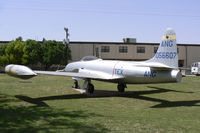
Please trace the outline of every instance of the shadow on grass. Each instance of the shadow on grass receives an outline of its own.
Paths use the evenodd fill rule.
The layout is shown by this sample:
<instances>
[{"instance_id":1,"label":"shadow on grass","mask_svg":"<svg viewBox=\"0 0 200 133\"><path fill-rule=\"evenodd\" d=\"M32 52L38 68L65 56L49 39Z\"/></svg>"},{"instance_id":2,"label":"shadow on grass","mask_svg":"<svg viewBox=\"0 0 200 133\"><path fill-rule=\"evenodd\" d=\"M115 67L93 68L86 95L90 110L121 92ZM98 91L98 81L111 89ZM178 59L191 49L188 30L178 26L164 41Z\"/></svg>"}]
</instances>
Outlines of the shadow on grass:
<instances>
[{"instance_id":1,"label":"shadow on grass","mask_svg":"<svg viewBox=\"0 0 200 133\"><path fill-rule=\"evenodd\" d=\"M44 101L50 100L69 99L77 99L92 98L96 98L113 97L121 97L132 98L149 101L160 103L156 105L151 107L152 108L160 108L171 107L190 106L199 106L198 103L200 103L200 100L184 101L170 101L157 98L155 98L144 96L145 95L152 94L169 92L188 93L194 93L192 92L187 92L172 90L163 88L153 87L147 87L155 90L141 91L127 91L123 93L120 93L116 91L102 90L95 90L95 92L94 93L90 95L82 94L73 94L67 95L51 96L35 98L31 98L26 96L16 95L18 96L14 96L19 99L36 105L37 106L48 106Z\"/></svg>"},{"instance_id":2,"label":"shadow on grass","mask_svg":"<svg viewBox=\"0 0 200 133\"><path fill-rule=\"evenodd\" d=\"M0 101L4 101L0 103L0 132L4 133L11 132L27 133L46 132L50 133L59 132L84 132L82 133L89 132L100 133L104 132L108 132L109 130L103 127L102 125L94 123L90 125L86 124L84 120L91 117L102 117L102 116L92 113L88 113L85 111L80 110L76 111L67 111L59 109L54 109L49 107L23 106L11 106L9 102L17 98L12 97L9 97L1 95L0 96ZM46 106L46 104L41 104L41 106ZM9 100L3 100L4 98L7 99L11 99Z\"/></svg>"}]
</instances>

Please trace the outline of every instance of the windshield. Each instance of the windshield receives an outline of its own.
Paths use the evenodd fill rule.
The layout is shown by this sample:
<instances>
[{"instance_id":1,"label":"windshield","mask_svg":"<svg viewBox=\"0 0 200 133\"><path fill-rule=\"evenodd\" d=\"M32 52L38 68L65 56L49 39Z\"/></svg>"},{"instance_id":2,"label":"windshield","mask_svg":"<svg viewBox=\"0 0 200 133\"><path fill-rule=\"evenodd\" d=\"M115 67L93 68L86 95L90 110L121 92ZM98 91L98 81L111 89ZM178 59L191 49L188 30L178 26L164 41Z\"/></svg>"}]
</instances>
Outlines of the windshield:
<instances>
[{"instance_id":1,"label":"windshield","mask_svg":"<svg viewBox=\"0 0 200 133\"><path fill-rule=\"evenodd\" d=\"M81 61L89 61L99 59L98 57L92 56L86 56L82 58Z\"/></svg>"}]
</instances>

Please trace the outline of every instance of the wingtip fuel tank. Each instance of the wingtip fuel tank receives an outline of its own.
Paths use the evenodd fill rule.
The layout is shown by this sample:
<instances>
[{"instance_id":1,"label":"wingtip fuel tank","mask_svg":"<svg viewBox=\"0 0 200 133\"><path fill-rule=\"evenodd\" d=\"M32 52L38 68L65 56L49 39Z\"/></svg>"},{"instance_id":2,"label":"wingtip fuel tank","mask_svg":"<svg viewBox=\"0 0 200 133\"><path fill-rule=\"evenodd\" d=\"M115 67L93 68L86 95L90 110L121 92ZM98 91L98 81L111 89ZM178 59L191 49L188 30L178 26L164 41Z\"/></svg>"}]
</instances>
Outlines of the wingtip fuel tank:
<instances>
[{"instance_id":1,"label":"wingtip fuel tank","mask_svg":"<svg viewBox=\"0 0 200 133\"><path fill-rule=\"evenodd\" d=\"M21 65L17 65L11 64L9 66L8 64L5 68L5 71L8 75L19 78L24 79L29 79L35 76L37 76L37 74L29 68L25 66Z\"/></svg>"}]
</instances>

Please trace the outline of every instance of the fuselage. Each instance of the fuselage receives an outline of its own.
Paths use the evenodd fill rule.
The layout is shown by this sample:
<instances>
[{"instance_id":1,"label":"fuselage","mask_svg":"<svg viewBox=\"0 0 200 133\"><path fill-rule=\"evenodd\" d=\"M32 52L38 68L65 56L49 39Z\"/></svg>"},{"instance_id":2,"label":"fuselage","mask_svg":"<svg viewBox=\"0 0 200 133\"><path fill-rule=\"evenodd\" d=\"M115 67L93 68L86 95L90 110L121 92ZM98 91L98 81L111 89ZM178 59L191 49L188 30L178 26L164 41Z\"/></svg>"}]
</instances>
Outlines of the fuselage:
<instances>
[{"instance_id":1,"label":"fuselage","mask_svg":"<svg viewBox=\"0 0 200 133\"><path fill-rule=\"evenodd\" d=\"M113 76L121 77L116 80L108 80L108 81L113 82L131 84L151 83L163 83L168 82L166 83L173 82L180 82L182 77L181 73L176 69L162 70L157 69L143 65L144 62L123 61L112 60L109 60L95 59L97 60L85 61L81 61L70 63L65 67L65 71L70 72L77 71L82 72L80 71L87 70L93 72L100 72L105 75L110 77L112 79Z\"/></svg>"}]
</instances>

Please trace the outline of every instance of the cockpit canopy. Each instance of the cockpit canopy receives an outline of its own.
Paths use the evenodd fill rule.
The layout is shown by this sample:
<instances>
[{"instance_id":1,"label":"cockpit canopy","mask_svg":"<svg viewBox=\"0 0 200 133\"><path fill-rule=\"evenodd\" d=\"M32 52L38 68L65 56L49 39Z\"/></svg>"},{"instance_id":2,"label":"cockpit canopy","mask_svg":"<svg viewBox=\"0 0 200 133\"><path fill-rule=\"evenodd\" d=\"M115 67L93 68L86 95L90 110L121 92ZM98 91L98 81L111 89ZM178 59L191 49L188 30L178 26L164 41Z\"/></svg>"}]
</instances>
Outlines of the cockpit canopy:
<instances>
[{"instance_id":1,"label":"cockpit canopy","mask_svg":"<svg viewBox=\"0 0 200 133\"><path fill-rule=\"evenodd\" d=\"M98 57L94 56L86 56L82 58L81 61L88 61L100 59Z\"/></svg>"}]
</instances>

